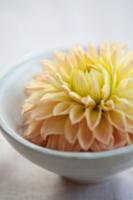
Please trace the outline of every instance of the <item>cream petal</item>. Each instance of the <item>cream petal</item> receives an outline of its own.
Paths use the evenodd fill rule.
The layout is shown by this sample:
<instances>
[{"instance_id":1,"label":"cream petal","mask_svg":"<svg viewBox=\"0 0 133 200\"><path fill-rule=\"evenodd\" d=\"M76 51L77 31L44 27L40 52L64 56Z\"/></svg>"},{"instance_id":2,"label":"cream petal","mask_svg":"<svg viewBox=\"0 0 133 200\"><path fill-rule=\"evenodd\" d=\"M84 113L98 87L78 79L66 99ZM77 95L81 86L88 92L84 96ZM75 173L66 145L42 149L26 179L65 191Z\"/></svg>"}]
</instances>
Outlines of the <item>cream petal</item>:
<instances>
[{"instance_id":1,"label":"cream petal","mask_svg":"<svg viewBox=\"0 0 133 200\"><path fill-rule=\"evenodd\" d=\"M64 130L66 119L66 117L62 116L57 117L56 115L56 117L52 117L48 119L46 119L42 125L41 131L41 135L44 140L45 140L47 136L52 135L60 135L64 134Z\"/></svg>"},{"instance_id":2,"label":"cream petal","mask_svg":"<svg viewBox=\"0 0 133 200\"><path fill-rule=\"evenodd\" d=\"M27 84L26 89L34 90L35 92L35 90L44 89L45 87L45 86L44 82L35 80L34 79L32 80Z\"/></svg>"},{"instance_id":3,"label":"cream petal","mask_svg":"<svg viewBox=\"0 0 133 200\"><path fill-rule=\"evenodd\" d=\"M111 80L110 75L105 68L102 67L104 66L98 65L100 70L101 70L101 73L102 71L104 81L102 89L101 88L102 96L103 100L105 100L109 97L111 90Z\"/></svg>"},{"instance_id":4,"label":"cream petal","mask_svg":"<svg viewBox=\"0 0 133 200\"><path fill-rule=\"evenodd\" d=\"M70 92L69 95L72 99L78 102L82 101L81 100L81 97L76 93L74 92Z\"/></svg>"},{"instance_id":5,"label":"cream petal","mask_svg":"<svg viewBox=\"0 0 133 200\"><path fill-rule=\"evenodd\" d=\"M94 130L98 125L100 123L101 117L102 114L101 109L92 109L88 108L87 110L86 108L85 114L87 122L88 127L92 130Z\"/></svg>"},{"instance_id":6,"label":"cream petal","mask_svg":"<svg viewBox=\"0 0 133 200\"><path fill-rule=\"evenodd\" d=\"M60 52L56 51L55 50L54 55L56 59L59 63L59 65L63 66L63 70L68 74L71 72L73 67L71 62L69 56L67 56L67 54Z\"/></svg>"},{"instance_id":7,"label":"cream petal","mask_svg":"<svg viewBox=\"0 0 133 200\"><path fill-rule=\"evenodd\" d=\"M94 107L96 104L94 100L89 96L85 96L87 97L83 97L81 100L81 102L85 104L86 107L90 106L88 107Z\"/></svg>"},{"instance_id":8,"label":"cream petal","mask_svg":"<svg viewBox=\"0 0 133 200\"><path fill-rule=\"evenodd\" d=\"M54 61L45 59L46 60L41 60L41 62L44 66L45 73L46 72L48 72L50 75L55 76L56 72L57 74L58 67L56 63Z\"/></svg>"},{"instance_id":9,"label":"cream petal","mask_svg":"<svg viewBox=\"0 0 133 200\"><path fill-rule=\"evenodd\" d=\"M63 80L59 73L55 73L51 75L48 73L46 71L44 75L45 83L52 85L55 85L53 86L57 88L60 89L60 87L63 82Z\"/></svg>"},{"instance_id":10,"label":"cream petal","mask_svg":"<svg viewBox=\"0 0 133 200\"><path fill-rule=\"evenodd\" d=\"M123 57L123 62L121 62L119 69L120 67L120 73L121 79L126 78L124 77L131 76L132 78L133 70L133 66L132 68L133 64L133 52L128 52L126 56L125 57L124 59Z\"/></svg>"},{"instance_id":11,"label":"cream petal","mask_svg":"<svg viewBox=\"0 0 133 200\"><path fill-rule=\"evenodd\" d=\"M54 51L54 56L56 60L60 62L60 61L64 61L66 54L63 52L58 51Z\"/></svg>"},{"instance_id":12,"label":"cream petal","mask_svg":"<svg viewBox=\"0 0 133 200\"><path fill-rule=\"evenodd\" d=\"M84 106L76 104L73 104L71 107L70 112L69 110L69 115L71 123L74 124L78 123L79 122L83 119L85 115L85 111Z\"/></svg>"},{"instance_id":13,"label":"cream petal","mask_svg":"<svg viewBox=\"0 0 133 200\"><path fill-rule=\"evenodd\" d=\"M65 92L66 92L69 97L74 100L78 102L81 102L81 97L76 93L70 90L68 86L64 84L63 83L62 88L64 91Z\"/></svg>"},{"instance_id":14,"label":"cream petal","mask_svg":"<svg viewBox=\"0 0 133 200\"><path fill-rule=\"evenodd\" d=\"M35 106L34 104L25 103L22 108L22 113L21 111L22 115L23 115L23 114L32 110L36 107Z\"/></svg>"},{"instance_id":15,"label":"cream petal","mask_svg":"<svg viewBox=\"0 0 133 200\"><path fill-rule=\"evenodd\" d=\"M104 102L102 106L103 110L107 111L114 110L115 109L115 105L113 101L114 100L109 99L111 100L109 100L105 102Z\"/></svg>"},{"instance_id":16,"label":"cream petal","mask_svg":"<svg viewBox=\"0 0 133 200\"><path fill-rule=\"evenodd\" d=\"M33 93L25 100L25 103L28 103L35 104L39 102L41 97L42 97L43 93L42 91L37 91Z\"/></svg>"},{"instance_id":17,"label":"cream petal","mask_svg":"<svg viewBox=\"0 0 133 200\"><path fill-rule=\"evenodd\" d=\"M126 131L127 124L126 123L126 118L123 112L114 110L115 111L109 111L108 114L108 118L111 124L118 129L122 131L126 130L124 131Z\"/></svg>"},{"instance_id":18,"label":"cream petal","mask_svg":"<svg viewBox=\"0 0 133 200\"><path fill-rule=\"evenodd\" d=\"M54 108L53 113L54 116L59 115L63 115L68 114L69 110L70 110L71 102L60 102L62 103L58 103Z\"/></svg>"},{"instance_id":19,"label":"cream petal","mask_svg":"<svg viewBox=\"0 0 133 200\"><path fill-rule=\"evenodd\" d=\"M65 137L70 144L74 144L77 138L78 126L78 124L74 125L73 126L69 118L66 120L65 126L65 130L64 128L65 132Z\"/></svg>"},{"instance_id":20,"label":"cream petal","mask_svg":"<svg viewBox=\"0 0 133 200\"><path fill-rule=\"evenodd\" d=\"M55 102L47 102L43 104L41 104L38 106L33 110L31 115L33 119L38 120L43 120L52 116L53 114L53 110L57 103Z\"/></svg>"},{"instance_id":21,"label":"cream petal","mask_svg":"<svg viewBox=\"0 0 133 200\"><path fill-rule=\"evenodd\" d=\"M32 112L30 111L23 114L23 125L26 126L33 122L34 121L31 116Z\"/></svg>"},{"instance_id":22,"label":"cream petal","mask_svg":"<svg viewBox=\"0 0 133 200\"><path fill-rule=\"evenodd\" d=\"M43 122L36 121L34 121L30 123L28 127L24 133L24 137L28 139L31 139L36 137L37 135L38 137L39 132L38 134L39 131L37 130L39 130L42 123Z\"/></svg>"},{"instance_id":23,"label":"cream petal","mask_svg":"<svg viewBox=\"0 0 133 200\"><path fill-rule=\"evenodd\" d=\"M96 70L91 70L90 74L89 72L91 83L91 87L90 92L93 99L98 102L100 100L101 96L101 92L100 77L100 73L96 72Z\"/></svg>"},{"instance_id":24,"label":"cream petal","mask_svg":"<svg viewBox=\"0 0 133 200\"><path fill-rule=\"evenodd\" d=\"M121 58L123 58L125 51L125 45L118 43L113 43L111 46L110 52L111 50L111 54L110 58L111 56L111 61L112 65L117 67L120 63L121 62Z\"/></svg>"},{"instance_id":25,"label":"cream petal","mask_svg":"<svg viewBox=\"0 0 133 200\"><path fill-rule=\"evenodd\" d=\"M90 88L90 85L89 85L87 80L83 72L79 70L75 70L73 73L72 78L72 82L71 82L73 90L78 94L81 96L87 96L89 92Z\"/></svg>"},{"instance_id":26,"label":"cream petal","mask_svg":"<svg viewBox=\"0 0 133 200\"><path fill-rule=\"evenodd\" d=\"M57 101L69 101L70 99L68 95L67 95L63 92L55 92L57 93L52 93L44 94L42 98L39 100L42 102Z\"/></svg>"},{"instance_id":27,"label":"cream petal","mask_svg":"<svg viewBox=\"0 0 133 200\"><path fill-rule=\"evenodd\" d=\"M89 44L88 49L88 54L90 55L94 62L98 62L99 56L98 58L98 53L96 49L93 44Z\"/></svg>"},{"instance_id":28,"label":"cream petal","mask_svg":"<svg viewBox=\"0 0 133 200\"><path fill-rule=\"evenodd\" d=\"M100 50L100 58L101 62L105 64L106 65L109 63L110 59L110 47L108 42L105 42L101 44L100 48L99 52Z\"/></svg>"},{"instance_id":29,"label":"cream petal","mask_svg":"<svg viewBox=\"0 0 133 200\"><path fill-rule=\"evenodd\" d=\"M112 137L112 133L113 129L112 126L107 119L103 116L100 122L96 128L94 129L93 133L96 139L104 144L109 144L110 138Z\"/></svg>"},{"instance_id":30,"label":"cream petal","mask_svg":"<svg viewBox=\"0 0 133 200\"><path fill-rule=\"evenodd\" d=\"M116 89L117 95L124 97L127 97L131 94L129 93L133 94L132 92L133 84L133 78L131 77L123 79L122 79L119 84L117 88Z\"/></svg>"},{"instance_id":31,"label":"cream petal","mask_svg":"<svg viewBox=\"0 0 133 200\"><path fill-rule=\"evenodd\" d=\"M83 150L88 150L91 146L94 140L94 138L92 133L88 127L85 120L83 120L80 124L78 132L78 140L80 145Z\"/></svg>"}]
</instances>

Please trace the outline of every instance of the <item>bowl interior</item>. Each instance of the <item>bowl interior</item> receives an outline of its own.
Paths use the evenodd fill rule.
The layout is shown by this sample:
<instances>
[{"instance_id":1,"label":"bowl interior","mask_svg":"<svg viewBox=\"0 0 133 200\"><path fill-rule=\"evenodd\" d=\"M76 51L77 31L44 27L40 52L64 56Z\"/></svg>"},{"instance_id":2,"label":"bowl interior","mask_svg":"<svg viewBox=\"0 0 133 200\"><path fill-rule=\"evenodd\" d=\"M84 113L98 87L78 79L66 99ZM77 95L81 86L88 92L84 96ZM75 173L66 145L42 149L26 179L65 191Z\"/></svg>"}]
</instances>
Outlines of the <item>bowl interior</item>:
<instances>
[{"instance_id":1,"label":"bowl interior","mask_svg":"<svg viewBox=\"0 0 133 200\"><path fill-rule=\"evenodd\" d=\"M23 102L25 97L24 92L24 88L27 82L32 78L33 74L40 71L42 67L42 65L40 61L46 57L46 54L45 56L42 54L43 55L35 56L31 59L27 57L24 62L18 62L18 63L14 69L6 75L2 81L2 87L0 91L1 92L0 105L0 112L5 122L8 122L8 125L16 132L21 134L22 119L21 112ZM51 57L49 56L51 55L47 55L47 58Z\"/></svg>"},{"instance_id":2,"label":"bowl interior","mask_svg":"<svg viewBox=\"0 0 133 200\"><path fill-rule=\"evenodd\" d=\"M3 129L5 129L3 125L3 122L9 129L14 131L14 133L8 133L11 131L4 131L6 132L15 138L18 136L18 132L21 136L22 133L22 128L21 130L22 122L21 109L25 97L24 92L24 88L28 81L32 78L33 74L42 70L42 65L40 61L44 59L45 58L51 58L53 54L43 52L38 54L26 56L16 64L15 63L15 68L11 69L7 74L0 82L0 122ZM62 152L51 150L47 150L44 148L34 145L34 148L38 149L42 152L54 155L69 157L72 156L76 157L93 158L97 158L106 157L110 156L115 155L125 154L129 152L133 152L133 145L132 145L114 150L104 152L96 153L72 153ZM21 141L21 137L18 140L24 144L28 141L24 141L26 140ZM33 148L33 145L28 144L30 142L26 143Z\"/></svg>"}]
</instances>

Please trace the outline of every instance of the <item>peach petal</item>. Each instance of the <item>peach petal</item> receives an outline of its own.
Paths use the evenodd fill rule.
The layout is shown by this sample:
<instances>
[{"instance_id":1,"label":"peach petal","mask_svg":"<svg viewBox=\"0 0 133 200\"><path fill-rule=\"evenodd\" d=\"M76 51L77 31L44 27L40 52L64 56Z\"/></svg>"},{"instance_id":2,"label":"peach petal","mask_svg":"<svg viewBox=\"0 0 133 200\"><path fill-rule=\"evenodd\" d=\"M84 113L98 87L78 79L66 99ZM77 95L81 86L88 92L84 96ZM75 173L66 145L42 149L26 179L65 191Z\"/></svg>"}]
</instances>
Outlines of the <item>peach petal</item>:
<instances>
[{"instance_id":1,"label":"peach petal","mask_svg":"<svg viewBox=\"0 0 133 200\"><path fill-rule=\"evenodd\" d=\"M133 144L133 133L128 133L128 144Z\"/></svg>"},{"instance_id":2,"label":"peach petal","mask_svg":"<svg viewBox=\"0 0 133 200\"><path fill-rule=\"evenodd\" d=\"M45 147L47 148L56 149L55 143L56 144L57 144L58 138L58 137L57 135L54 139L53 135L51 135L47 137L47 142L46 140Z\"/></svg>"},{"instance_id":3,"label":"peach petal","mask_svg":"<svg viewBox=\"0 0 133 200\"><path fill-rule=\"evenodd\" d=\"M125 130L126 131L127 124L126 123L126 119L124 113L120 111L115 110L113 111L109 111L108 114L108 118L111 124L120 130L123 131Z\"/></svg>"},{"instance_id":4,"label":"peach petal","mask_svg":"<svg viewBox=\"0 0 133 200\"><path fill-rule=\"evenodd\" d=\"M100 122L96 128L94 129L93 133L96 139L102 143L105 144L109 144L110 138L112 137L112 133L113 129L112 126L107 119L103 116Z\"/></svg>"},{"instance_id":5,"label":"peach petal","mask_svg":"<svg viewBox=\"0 0 133 200\"><path fill-rule=\"evenodd\" d=\"M34 138L35 137L39 135L40 134L39 130L41 126L42 122L36 121L32 121L34 122L30 123L28 127L24 133L24 137L28 139Z\"/></svg>"},{"instance_id":6,"label":"peach petal","mask_svg":"<svg viewBox=\"0 0 133 200\"><path fill-rule=\"evenodd\" d=\"M102 143L96 140L94 141L91 147L91 149L93 152L97 152L109 150L113 149L114 142L114 138L112 137L111 137L108 145Z\"/></svg>"},{"instance_id":7,"label":"peach petal","mask_svg":"<svg viewBox=\"0 0 133 200\"><path fill-rule=\"evenodd\" d=\"M82 150L82 149L78 141L76 141L74 145L72 147L72 151L74 151L78 152Z\"/></svg>"},{"instance_id":8,"label":"peach petal","mask_svg":"<svg viewBox=\"0 0 133 200\"><path fill-rule=\"evenodd\" d=\"M33 143L38 145L42 145L43 143L43 141L40 135L40 133L37 137L30 139L29 140Z\"/></svg>"},{"instance_id":9,"label":"peach petal","mask_svg":"<svg viewBox=\"0 0 133 200\"><path fill-rule=\"evenodd\" d=\"M45 120L42 125L41 131L40 133L43 139L45 140L48 135L59 135L64 134L64 128L66 120L66 117L64 116L60 116L56 117L52 117L50 118Z\"/></svg>"},{"instance_id":10,"label":"peach petal","mask_svg":"<svg viewBox=\"0 0 133 200\"><path fill-rule=\"evenodd\" d=\"M115 128L114 129L113 133L114 139L114 148L116 148L124 146L127 144L127 133L126 132L122 132Z\"/></svg>"},{"instance_id":11,"label":"peach petal","mask_svg":"<svg viewBox=\"0 0 133 200\"><path fill-rule=\"evenodd\" d=\"M81 121L84 117L85 113L84 106L76 104L73 104L70 110L69 114L70 120L72 124L75 124Z\"/></svg>"},{"instance_id":12,"label":"peach petal","mask_svg":"<svg viewBox=\"0 0 133 200\"><path fill-rule=\"evenodd\" d=\"M102 114L100 109L95 110L97 109L94 110L89 108L87 110L86 108L85 114L87 122L88 127L92 130L96 128L99 123L101 119L101 116Z\"/></svg>"},{"instance_id":13,"label":"peach petal","mask_svg":"<svg viewBox=\"0 0 133 200\"><path fill-rule=\"evenodd\" d=\"M99 144L101 151L110 150L114 148L114 139L115 138L111 137L108 145L104 144L99 142Z\"/></svg>"},{"instance_id":14,"label":"peach petal","mask_svg":"<svg viewBox=\"0 0 133 200\"><path fill-rule=\"evenodd\" d=\"M92 144L90 149L92 150L90 151L96 152L100 152L101 150L100 145L99 147L99 142L96 140L94 140L93 144Z\"/></svg>"},{"instance_id":15,"label":"peach petal","mask_svg":"<svg viewBox=\"0 0 133 200\"><path fill-rule=\"evenodd\" d=\"M94 140L93 134L92 133L89 129L85 120L84 119L81 123L80 127L79 125L78 136L78 140L80 145L83 149L84 150L88 150L92 144Z\"/></svg>"},{"instance_id":16,"label":"peach petal","mask_svg":"<svg viewBox=\"0 0 133 200\"><path fill-rule=\"evenodd\" d=\"M67 141L71 144L75 144L74 143L77 137L78 128L79 128L78 124L72 125L72 124L69 118L66 120L64 131L65 137Z\"/></svg>"},{"instance_id":17,"label":"peach petal","mask_svg":"<svg viewBox=\"0 0 133 200\"><path fill-rule=\"evenodd\" d=\"M126 117L127 127L127 131L129 132L133 132L133 117Z\"/></svg>"}]
</instances>

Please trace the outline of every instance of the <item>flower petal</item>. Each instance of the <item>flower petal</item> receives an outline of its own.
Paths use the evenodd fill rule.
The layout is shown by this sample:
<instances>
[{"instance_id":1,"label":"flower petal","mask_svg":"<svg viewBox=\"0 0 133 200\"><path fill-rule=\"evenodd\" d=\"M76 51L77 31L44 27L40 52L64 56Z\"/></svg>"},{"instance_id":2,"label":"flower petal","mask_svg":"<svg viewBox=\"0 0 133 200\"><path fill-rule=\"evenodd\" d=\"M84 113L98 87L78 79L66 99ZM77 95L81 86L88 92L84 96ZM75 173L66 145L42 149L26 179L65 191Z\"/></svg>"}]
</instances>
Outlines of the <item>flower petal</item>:
<instances>
[{"instance_id":1,"label":"flower petal","mask_svg":"<svg viewBox=\"0 0 133 200\"><path fill-rule=\"evenodd\" d=\"M70 99L68 95L67 95L63 92L58 92L54 93L47 93L44 95L43 96L40 100L42 102L57 101L69 101Z\"/></svg>"},{"instance_id":2,"label":"flower petal","mask_svg":"<svg viewBox=\"0 0 133 200\"><path fill-rule=\"evenodd\" d=\"M94 129L93 133L96 139L104 144L109 144L110 138L112 137L112 133L113 129L112 126L107 119L103 116L100 122L96 128Z\"/></svg>"},{"instance_id":3,"label":"flower petal","mask_svg":"<svg viewBox=\"0 0 133 200\"><path fill-rule=\"evenodd\" d=\"M133 134L132 133L128 133L128 144L133 144Z\"/></svg>"},{"instance_id":4,"label":"flower petal","mask_svg":"<svg viewBox=\"0 0 133 200\"><path fill-rule=\"evenodd\" d=\"M122 132L115 128L114 129L113 133L114 139L114 148L116 148L124 146L127 144L127 133L126 132Z\"/></svg>"},{"instance_id":5,"label":"flower petal","mask_svg":"<svg viewBox=\"0 0 133 200\"><path fill-rule=\"evenodd\" d=\"M39 134L40 127L41 129L42 122L36 121L32 121L29 125L25 132L24 133L24 137L28 139L32 139L37 137L40 133Z\"/></svg>"},{"instance_id":6,"label":"flower petal","mask_svg":"<svg viewBox=\"0 0 133 200\"><path fill-rule=\"evenodd\" d=\"M64 134L64 128L66 120L66 117L64 116L58 116L60 117L55 116L57 117L52 117L48 119L45 120L42 126L41 131L42 138L45 140L48 135L60 135Z\"/></svg>"},{"instance_id":7,"label":"flower petal","mask_svg":"<svg viewBox=\"0 0 133 200\"><path fill-rule=\"evenodd\" d=\"M68 114L69 110L70 110L71 102L62 102L58 103L54 108L53 113L54 116L59 115L63 115Z\"/></svg>"},{"instance_id":8,"label":"flower petal","mask_svg":"<svg viewBox=\"0 0 133 200\"><path fill-rule=\"evenodd\" d=\"M75 92L71 91L68 86L63 84L62 87L63 91L66 92L69 97L77 102L80 102L81 101L81 97Z\"/></svg>"},{"instance_id":9,"label":"flower petal","mask_svg":"<svg viewBox=\"0 0 133 200\"><path fill-rule=\"evenodd\" d=\"M96 140L94 141L91 147L91 149L93 152L97 152L109 150L113 149L114 142L114 138L112 137L111 136L109 143L110 144L104 144Z\"/></svg>"},{"instance_id":10,"label":"flower petal","mask_svg":"<svg viewBox=\"0 0 133 200\"><path fill-rule=\"evenodd\" d=\"M69 113L70 120L72 124L75 124L81 121L84 117L85 113L84 106L77 104L73 104L71 109Z\"/></svg>"},{"instance_id":11,"label":"flower petal","mask_svg":"<svg viewBox=\"0 0 133 200\"><path fill-rule=\"evenodd\" d=\"M132 134L133 130L133 118L131 117L126 117L127 127L126 127L128 132L131 132Z\"/></svg>"},{"instance_id":12,"label":"flower petal","mask_svg":"<svg viewBox=\"0 0 133 200\"><path fill-rule=\"evenodd\" d=\"M83 150L88 150L92 144L94 140L93 134L92 133L88 127L86 122L87 121L83 120L80 125L79 127L78 134L78 140L80 145Z\"/></svg>"},{"instance_id":13,"label":"flower petal","mask_svg":"<svg viewBox=\"0 0 133 200\"><path fill-rule=\"evenodd\" d=\"M41 104L38 106L33 110L31 115L33 119L38 120L43 120L52 116L54 107L55 107L57 103L55 102L46 102L42 104Z\"/></svg>"},{"instance_id":14,"label":"flower petal","mask_svg":"<svg viewBox=\"0 0 133 200\"><path fill-rule=\"evenodd\" d=\"M90 88L90 86L83 72L79 70L75 70L73 73L72 78L72 87L75 92L81 96L87 96L89 92Z\"/></svg>"},{"instance_id":15,"label":"flower petal","mask_svg":"<svg viewBox=\"0 0 133 200\"><path fill-rule=\"evenodd\" d=\"M70 144L74 144L76 139L77 139L78 125L79 124L73 125L72 124L69 118L66 120L65 126L64 133L65 131L64 135L65 133L65 137Z\"/></svg>"},{"instance_id":16,"label":"flower petal","mask_svg":"<svg viewBox=\"0 0 133 200\"><path fill-rule=\"evenodd\" d=\"M87 110L86 108L85 114L87 122L88 127L92 130L96 128L96 127L99 123L101 118L102 113L100 109L92 109L88 108Z\"/></svg>"},{"instance_id":17,"label":"flower petal","mask_svg":"<svg viewBox=\"0 0 133 200\"><path fill-rule=\"evenodd\" d=\"M118 129L122 131L126 130L127 125L126 124L126 120L125 116L123 112L114 110L115 111L109 111L108 114L108 118L111 124L117 128Z\"/></svg>"},{"instance_id":18,"label":"flower petal","mask_svg":"<svg viewBox=\"0 0 133 200\"><path fill-rule=\"evenodd\" d=\"M85 96L87 97L83 97L81 100L81 102L85 104L86 107L91 106L89 107L94 107L96 104L94 100L89 96Z\"/></svg>"},{"instance_id":19,"label":"flower petal","mask_svg":"<svg viewBox=\"0 0 133 200\"><path fill-rule=\"evenodd\" d=\"M30 111L35 108L35 105L33 104L25 103L22 108L22 114L23 114Z\"/></svg>"}]
</instances>

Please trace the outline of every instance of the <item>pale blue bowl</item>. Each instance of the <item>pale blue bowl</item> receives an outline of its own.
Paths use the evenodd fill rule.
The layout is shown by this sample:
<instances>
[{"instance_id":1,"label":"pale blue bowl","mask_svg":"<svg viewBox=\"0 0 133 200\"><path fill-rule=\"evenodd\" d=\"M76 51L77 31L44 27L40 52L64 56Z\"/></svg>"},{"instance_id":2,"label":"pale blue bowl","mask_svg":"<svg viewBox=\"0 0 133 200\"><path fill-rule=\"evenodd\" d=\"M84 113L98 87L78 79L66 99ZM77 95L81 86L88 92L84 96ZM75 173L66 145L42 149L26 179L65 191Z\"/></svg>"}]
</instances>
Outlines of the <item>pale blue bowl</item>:
<instances>
[{"instance_id":1,"label":"pale blue bowl","mask_svg":"<svg viewBox=\"0 0 133 200\"><path fill-rule=\"evenodd\" d=\"M86 153L82 152L78 153L70 152L63 152L40 147L25 140L21 135L20 126L22 121L21 116L21 106L23 102L24 98L24 87L25 85L35 72L39 71L41 68L40 60L46 58L50 58L52 54L50 53L40 52L42 53L35 54L28 56L22 57L21 61L17 62L4 78L1 79L0 84L0 125L2 132L4 136L13 147L25 157L40 166L62 176L81 182L92 182L98 181L122 171L127 169L133 166L133 145L109 151L97 153Z\"/></svg>"}]
</instances>

